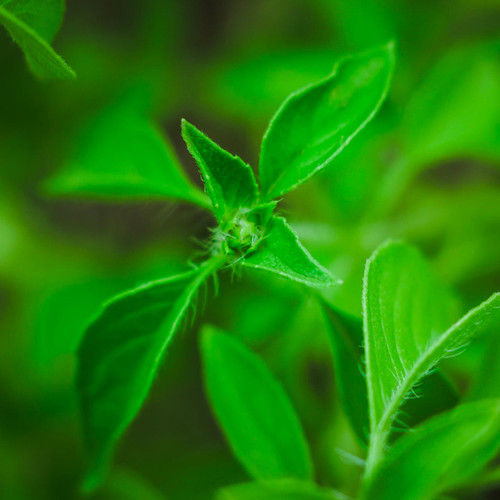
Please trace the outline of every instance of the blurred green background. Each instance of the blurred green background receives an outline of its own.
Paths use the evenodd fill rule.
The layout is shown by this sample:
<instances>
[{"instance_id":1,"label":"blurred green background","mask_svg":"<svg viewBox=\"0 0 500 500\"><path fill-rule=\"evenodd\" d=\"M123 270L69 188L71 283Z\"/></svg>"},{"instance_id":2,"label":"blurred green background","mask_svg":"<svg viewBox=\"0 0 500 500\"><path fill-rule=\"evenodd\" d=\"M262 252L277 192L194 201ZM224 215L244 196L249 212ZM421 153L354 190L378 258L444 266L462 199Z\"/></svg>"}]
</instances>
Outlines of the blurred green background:
<instances>
[{"instance_id":1,"label":"blurred green background","mask_svg":"<svg viewBox=\"0 0 500 500\"><path fill-rule=\"evenodd\" d=\"M402 0L102 0L98 1L68 0L65 20L54 45L77 72L77 80L40 82L29 73L21 52L0 29L0 90L2 97L0 128L0 497L7 499L76 499L85 463L73 384L75 352L82 330L105 300L123 289L182 270L214 223L207 213L183 203L158 201L113 203L50 198L44 194L44 182L67 167L89 140L85 131L118 103L132 103L153 118L171 142L189 176L200 186L199 174L180 137L180 118L188 118L224 147L256 167L261 136L278 105L291 92L328 74L340 56L396 39L398 61L391 94L376 118L337 159L332 167L287 197L280 206L314 256L346 282L331 297L340 308L359 315L361 279L365 258L386 237L402 237L422 249L439 275L456 290L465 310L497 290L500 276L500 5L497 0L418 1ZM345 453L361 454L337 403L330 351L320 311L307 293L299 287L264 275L223 276L218 297L207 289L192 325L175 341L147 403L121 443L109 480L96 499L208 499L216 488L248 479L219 433L203 395L196 338L198 326L208 321L232 332L262 354L288 390L304 424L317 463L319 482L347 492L355 491L360 472ZM467 366L481 363L482 345L450 366L469 385ZM102 146L112 163L118 143L112 125L101 129Z\"/></svg>"}]
</instances>

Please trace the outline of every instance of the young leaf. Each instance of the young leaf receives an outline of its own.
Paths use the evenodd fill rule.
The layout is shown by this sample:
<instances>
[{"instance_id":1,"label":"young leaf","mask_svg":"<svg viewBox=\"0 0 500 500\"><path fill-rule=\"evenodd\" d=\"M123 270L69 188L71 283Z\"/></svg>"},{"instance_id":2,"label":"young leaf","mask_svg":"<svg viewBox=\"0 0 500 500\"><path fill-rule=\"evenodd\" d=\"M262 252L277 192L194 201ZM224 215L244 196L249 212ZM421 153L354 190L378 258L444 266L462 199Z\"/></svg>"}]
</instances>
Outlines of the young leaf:
<instances>
[{"instance_id":1,"label":"young leaf","mask_svg":"<svg viewBox=\"0 0 500 500\"><path fill-rule=\"evenodd\" d=\"M353 138L374 116L387 94L394 65L394 47L391 43L379 49L342 60L336 67L332 75L318 83L292 94L282 105L272 120L263 139L259 169L262 191L265 198L270 199L280 196L306 181L315 173L329 165L332 161Z\"/></svg>"},{"instance_id":2,"label":"young leaf","mask_svg":"<svg viewBox=\"0 0 500 500\"><path fill-rule=\"evenodd\" d=\"M321 489L309 482L300 481L291 479L282 479L284 480L265 481L249 483L245 483L227 487L218 491L216 495L216 500L341 500L345 498L332 490Z\"/></svg>"},{"instance_id":3,"label":"young leaf","mask_svg":"<svg viewBox=\"0 0 500 500\"><path fill-rule=\"evenodd\" d=\"M486 400L478 403L463 404L454 410L440 415L426 422L401 438L388 453L362 495L362 500L385 500L389 499L408 500L421 500L433 498L441 491L462 482L476 473L494 456L500 445L500 400Z\"/></svg>"},{"instance_id":4,"label":"young leaf","mask_svg":"<svg viewBox=\"0 0 500 500\"><path fill-rule=\"evenodd\" d=\"M341 282L332 277L328 270L319 264L300 243L297 236L282 217L272 217L265 236L255 252L249 254L242 261L245 266L269 271L310 286L331 286Z\"/></svg>"},{"instance_id":5,"label":"young leaf","mask_svg":"<svg viewBox=\"0 0 500 500\"><path fill-rule=\"evenodd\" d=\"M147 116L142 104L133 99L131 95L127 95L107 109L95 120L81 137L76 153L71 159L68 166L57 176L49 181L47 188L50 194L106 200L165 198L173 198L185 200L209 208L209 203L204 194L187 179L171 146Z\"/></svg>"},{"instance_id":6,"label":"young leaf","mask_svg":"<svg viewBox=\"0 0 500 500\"><path fill-rule=\"evenodd\" d=\"M323 307L330 339L332 344L337 384L341 403L361 444L366 445L369 433L368 404L368 396L364 371L363 327L362 320L340 311L324 300ZM412 427L418 424L427 418L455 406L458 400L456 392L447 380L439 371L435 371L422 381L415 393L415 397L407 399L402 405L398 421L403 428Z\"/></svg>"},{"instance_id":7,"label":"young leaf","mask_svg":"<svg viewBox=\"0 0 500 500\"><path fill-rule=\"evenodd\" d=\"M0 22L7 30L14 41L20 46L24 53L28 64L34 74L43 79L54 78L72 78L76 76L74 72L61 57L51 48L50 43L57 32L59 28L64 10L64 0L0 0Z\"/></svg>"},{"instance_id":8,"label":"young leaf","mask_svg":"<svg viewBox=\"0 0 500 500\"><path fill-rule=\"evenodd\" d=\"M206 328L202 336L201 345L207 394L214 412L235 455L255 479L269 479L292 478L310 480L313 474L310 453L298 418L285 392L260 358L248 350L235 339L212 328Z\"/></svg>"},{"instance_id":9,"label":"young leaf","mask_svg":"<svg viewBox=\"0 0 500 500\"><path fill-rule=\"evenodd\" d=\"M116 442L142 406L164 353L178 328L187 309L202 282L221 265L221 260L214 258L193 271L147 284L118 296L106 304L100 316L88 327L78 352L77 387L81 404L83 424L91 461L91 468L87 478L87 486L90 490L100 482Z\"/></svg>"},{"instance_id":10,"label":"young leaf","mask_svg":"<svg viewBox=\"0 0 500 500\"><path fill-rule=\"evenodd\" d=\"M413 248L399 242L390 242L381 246L367 262L364 281L363 301L368 393L370 412L371 439L368 460L368 475L380 459L391 427L399 408L407 395L419 380L429 373L441 358L460 348L474 335L500 320L500 294L494 295L445 331L445 327L450 318L450 301L446 292L433 277L422 258Z\"/></svg>"},{"instance_id":11,"label":"young leaf","mask_svg":"<svg viewBox=\"0 0 500 500\"><path fill-rule=\"evenodd\" d=\"M196 161L202 174L206 189L211 199L218 222L222 226L231 221L238 210L251 207L257 199L258 189L251 167L245 163L238 157L232 155L221 148L195 127L184 119L182 125L182 135L190 152Z\"/></svg>"}]
</instances>

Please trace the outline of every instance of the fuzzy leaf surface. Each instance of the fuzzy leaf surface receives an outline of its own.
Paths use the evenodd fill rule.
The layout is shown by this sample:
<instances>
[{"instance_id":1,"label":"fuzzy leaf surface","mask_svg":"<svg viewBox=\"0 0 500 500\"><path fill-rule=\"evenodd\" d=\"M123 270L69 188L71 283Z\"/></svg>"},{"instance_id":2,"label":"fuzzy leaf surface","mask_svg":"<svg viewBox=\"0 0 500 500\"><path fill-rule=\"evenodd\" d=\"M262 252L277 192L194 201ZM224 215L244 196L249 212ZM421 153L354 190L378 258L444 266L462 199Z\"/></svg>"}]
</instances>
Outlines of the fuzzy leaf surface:
<instances>
[{"instance_id":1,"label":"fuzzy leaf surface","mask_svg":"<svg viewBox=\"0 0 500 500\"><path fill-rule=\"evenodd\" d=\"M233 337L208 327L203 332L201 346L207 395L215 415L235 455L253 477L260 480L291 478L310 480L313 474L310 453L300 422L286 393L261 359Z\"/></svg>"},{"instance_id":2,"label":"fuzzy leaf surface","mask_svg":"<svg viewBox=\"0 0 500 500\"><path fill-rule=\"evenodd\" d=\"M243 265L272 272L287 278L313 287L324 286L331 286L340 282L333 278L327 269L320 265L300 242L297 236L282 217L272 217L263 240L258 246L256 251L244 258Z\"/></svg>"},{"instance_id":3,"label":"fuzzy leaf surface","mask_svg":"<svg viewBox=\"0 0 500 500\"><path fill-rule=\"evenodd\" d=\"M355 432L362 445L367 445L369 433L369 418L367 384L364 372L363 321L340 310L323 300L323 309L325 313L327 328L332 346L335 368L336 379L340 400ZM399 422L403 428L412 427L429 417L451 408L457 403L458 399L456 392L444 376L438 370L426 377L415 391L415 397L405 400L402 406Z\"/></svg>"},{"instance_id":4,"label":"fuzzy leaf surface","mask_svg":"<svg viewBox=\"0 0 500 500\"><path fill-rule=\"evenodd\" d=\"M179 327L189 305L202 282L216 269L216 261L208 261L196 270L147 284L118 296L107 303L99 316L87 329L78 352L77 386L81 407L84 430L91 463L90 471L87 478L87 487L91 489L100 482L116 442L142 406L165 351Z\"/></svg>"},{"instance_id":5,"label":"fuzzy leaf surface","mask_svg":"<svg viewBox=\"0 0 500 500\"><path fill-rule=\"evenodd\" d=\"M342 498L334 492L319 488L311 483L297 480L286 479L284 480L266 481L250 483L245 483L227 487L218 491L216 495L216 500L336 500Z\"/></svg>"},{"instance_id":6,"label":"fuzzy leaf surface","mask_svg":"<svg viewBox=\"0 0 500 500\"><path fill-rule=\"evenodd\" d=\"M65 6L63 0L0 0L0 22L7 30L12 38L20 47L23 51L30 68L36 76L42 79L56 78L61 79L76 77L74 72L61 57L54 51L50 45L61 24Z\"/></svg>"},{"instance_id":7,"label":"fuzzy leaf surface","mask_svg":"<svg viewBox=\"0 0 500 500\"><path fill-rule=\"evenodd\" d=\"M103 111L87 128L80 139L75 152L64 169L54 178L49 181L47 187L49 194L103 200L138 200L172 198L185 200L209 208L209 202L204 194L191 183L185 175L172 147L148 117L143 104L133 96L127 95Z\"/></svg>"},{"instance_id":8,"label":"fuzzy leaf surface","mask_svg":"<svg viewBox=\"0 0 500 500\"><path fill-rule=\"evenodd\" d=\"M496 294L469 312L449 328L444 328L451 310L445 289L434 278L419 253L411 247L399 242L390 242L380 246L368 261L365 273L363 299L365 344L367 367L367 380L370 415L371 437L368 470L372 470L381 458L392 425L401 405L414 386L435 367L440 360L462 348L471 338L498 321L500 313L500 294Z\"/></svg>"},{"instance_id":9,"label":"fuzzy leaf surface","mask_svg":"<svg viewBox=\"0 0 500 500\"><path fill-rule=\"evenodd\" d=\"M251 167L236 156L230 154L215 143L194 126L185 120L182 120L182 134L189 151L196 161L202 174L206 189L210 197L218 222L223 226L226 222L230 222L238 210L250 207L255 203L258 193L258 188Z\"/></svg>"},{"instance_id":10,"label":"fuzzy leaf surface","mask_svg":"<svg viewBox=\"0 0 500 500\"><path fill-rule=\"evenodd\" d=\"M263 139L259 169L262 191L265 198L270 199L281 196L304 182L314 174L328 165L373 117L387 95L394 66L394 48L392 43L379 49L343 59L336 67L333 73L325 79L293 94L284 102L272 120Z\"/></svg>"},{"instance_id":11,"label":"fuzzy leaf surface","mask_svg":"<svg viewBox=\"0 0 500 500\"><path fill-rule=\"evenodd\" d=\"M451 411L440 415L426 422L401 438L388 453L363 495L363 500L385 500L389 499L408 500L421 500L433 498L442 490L461 483L476 473L494 457L500 445L500 400L485 400L480 402L464 404Z\"/></svg>"}]
</instances>

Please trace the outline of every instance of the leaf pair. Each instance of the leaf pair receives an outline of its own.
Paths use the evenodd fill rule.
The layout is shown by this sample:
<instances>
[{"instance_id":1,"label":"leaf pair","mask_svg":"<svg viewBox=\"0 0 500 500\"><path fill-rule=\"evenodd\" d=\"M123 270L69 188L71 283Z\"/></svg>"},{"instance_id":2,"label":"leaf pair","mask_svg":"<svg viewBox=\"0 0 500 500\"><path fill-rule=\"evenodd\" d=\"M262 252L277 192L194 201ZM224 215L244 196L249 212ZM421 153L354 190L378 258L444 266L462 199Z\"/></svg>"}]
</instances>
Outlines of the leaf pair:
<instances>
[{"instance_id":1,"label":"leaf pair","mask_svg":"<svg viewBox=\"0 0 500 500\"><path fill-rule=\"evenodd\" d=\"M14 41L20 46L24 53L29 66L35 75L42 79L53 78L72 78L76 76L74 72L58 54L51 48L50 43L59 29L64 11L64 0L0 0L0 22L7 30Z\"/></svg>"},{"instance_id":2,"label":"leaf pair","mask_svg":"<svg viewBox=\"0 0 500 500\"><path fill-rule=\"evenodd\" d=\"M438 398L445 399L449 390L437 372L429 374L443 357L451 355L466 344L472 336L477 335L494 324L500 326L500 294L496 294L448 328L454 316L451 296L432 275L423 259L413 248L398 242L389 242L379 248L369 260L366 267L363 293L364 341L364 356L366 363L366 390L362 389L363 375L354 371L353 364L358 367L361 359L359 323L328 307L327 312L330 323L341 394L346 411L359 435L366 436L366 426L369 425L369 444L365 487L367 499L384 497L375 495L380 475L387 474L387 478L401 473L401 484L415 495L403 498L428 498L418 495L418 488L425 492L424 488L397 468L405 461L395 459L390 473L384 472L386 447L395 422L411 401L407 399L412 391L421 391L423 404L426 392L439 390ZM459 425L473 433L474 417L455 417L453 412L443 414L435 419L424 423L418 435L423 440L430 439L434 426ZM491 419L493 438L498 434L498 403L495 401L488 406L485 402L485 420ZM405 455L413 445L411 432L399 440L391 453ZM358 393L368 400L369 417L362 418L356 413L366 407L364 403L356 403L355 398ZM444 409L431 405L425 408L420 417L425 418ZM476 415L474 407L470 409L459 407L457 415ZM486 439L483 447L496 446L496 441ZM431 475L424 480L437 487ZM410 414L422 404L414 402ZM458 458L469 450L465 447L463 452L457 452ZM419 445L424 451L427 445ZM414 460L426 461L421 457ZM452 478L456 481L459 474Z\"/></svg>"}]
</instances>

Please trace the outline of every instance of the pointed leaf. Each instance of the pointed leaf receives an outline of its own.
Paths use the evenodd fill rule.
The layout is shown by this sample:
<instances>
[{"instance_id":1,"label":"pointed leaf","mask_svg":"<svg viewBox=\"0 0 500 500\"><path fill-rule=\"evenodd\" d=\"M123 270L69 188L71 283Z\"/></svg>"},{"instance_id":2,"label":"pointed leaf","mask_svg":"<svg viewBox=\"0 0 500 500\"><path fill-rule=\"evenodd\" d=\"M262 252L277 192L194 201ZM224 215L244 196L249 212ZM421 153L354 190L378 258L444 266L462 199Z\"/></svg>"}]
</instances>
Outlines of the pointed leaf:
<instances>
[{"instance_id":1,"label":"pointed leaf","mask_svg":"<svg viewBox=\"0 0 500 500\"><path fill-rule=\"evenodd\" d=\"M336 494L333 490L321 489L309 482L288 479L280 480L245 483L227 487L218 491L216 495L216 500L332 500L343 499L344 497Z\"/></svg>"},{"instance_id":2,"label":"pointed leaf","mask_svg":"<svg viewBox=\"0 0 500 500\"><path fill-rule=\"evenodd\" d=\"M78 352L77 387L81 405L84 430L91 460L91 469L87 479L87 486L90 490L100 482L116 442L138 412L146 397L163 355L178 328L188 307L200 285L220 264L220 260L214 259L205 263L197 269L180 275L147 284L118 296L106 304L100 316L88 327Z\"/></svg>"},{"instance_id":3,"label":"pointed leaf","mask_svg":"<svg viewBox=\"0 0 500 500\"><path fill-rule=\"evenodd\" d=\"M439 360L462 347L474 336L498 320L500 312L500 294L494 295L467 314L446 331L444 326L450 313L446 292L432 276L420 255L412 248L402 243L390 242L381 246L368 261L365 273L363 298L365 346L366 350L368 392L370 411L371 438L367 469L372 471L383 454L389 432L400 406L414 386L435 367Z\"/></svg>"},{"instance_id":4,"label":"pointed leaf","mask_svg":"<svg viewBox=\"0 0 500 500\"><path fill-rule=\"evenodd\" d=\"M391 449L362 496L363 500L385 500L389 499L408 500L421 500L433 498L441 491L454 485L459 484L479 471L487 462L493 458L500 445L500 402L496 400L486 400L481 402L465 404L453 410L428 421L403 437Z\"/></svg>"},{"instance_id":5,"label":"pointed leaf","mask_svg":"<svg viewBox=\"0 0 500 500\"><path fill-rule=\"evenodd\" d=\"M336 67L332 75L325 79L293 94L285 101L272 120L263 140L259 170L262 189L265 198L270 199L280 196L306 181L315 173L329 165L332 161L353 138L374 116L387 94L394 65L394 49L392 43L379 49L342 60Z\"/></svg>"},{"instance_id":6,"label":"pointed leaf","mask_svg":"<svg viewBox=\"0 0 500 500\"><path fill-rule=\"evenodd\" d=\"M301 244L297 236L282 217L272 217L265 236L255 252L250 254L242 261L245 266L269 271L310 286L331 286L337 284L339 280L334 279L326 268L320 265Z\"/></svg>"},{"instance_id":7,"label":"pointed leaf","mask_svg":"<svg viewBox=\"0 0 500 500\"><path fill-rule=\"evenodd\" d=\"M47 187L50 194L105 200L112 200L177 198L208 207L207 197L187 179L171 146L148 117L143 105L131 95L127 95L101 113L90 125L80 139L77 150L64 170L49 182Z\"/></svg>"},{"instance_id":8,"label":"pointed leaf","mask_svg":"<svg viewBox=\"0 0 500 500\"><path fill-rule=\"evenodd\" d=\"M323 309L325 313L329 335L332 344L337 384L341 403L362 445L367 443L369 432L369 424L368 397L364 367L363 329L362 320L340 311L327 302L323 300ZM435 371L422 381L418 388L414 389L414 397L404 400L398 418L398 423L404 428L413 427L427 418L455 406L458 400L456 392L441 372Z\"/></svg>"},{"instance_id":9,"label":"pointed leaf","mask_svg":"<svg viewBox=\"0 0 500 500\"><path fill-rule=\"evenodd\" d=\"M251 167L245 163L238 157L232 155L220 147L190 123L183 119L182 124L182 134L189 150L196 161L202 174L206 189L211 199L218 222L224 227L224 223L231 222L238 210L251 207L257 199L258 189Z\"/></svg>"},{"instance_id":10,"label":"pointed leaf","mask_svg":"<svg viewBox=\"0 0 500 500\"><path fill-rule=\"evenodd\" d=\"M72 78L76 76L74 72L60 56L49 45L59 28L64 10L64 0L0 0L0 22L7 30L14 41L20 46L24 53L28 64L35 75L42 79L53 78Z\"/></svg>"},{"instance_id":11,"label":"pointed leaf","mask_svg":"<svg viewBox=\"0 0 500 500\"><path fill-rule=\"evenodd\" d=\"M285 392L261 359L250 351L235 339L212 328L206 328L203 333L201 345L207 394L213 410L228 441L235 455L255 479L295 478L308 480L312 478L312 465L309 450L298 418Z\"/></svg>"}]
</instances>

